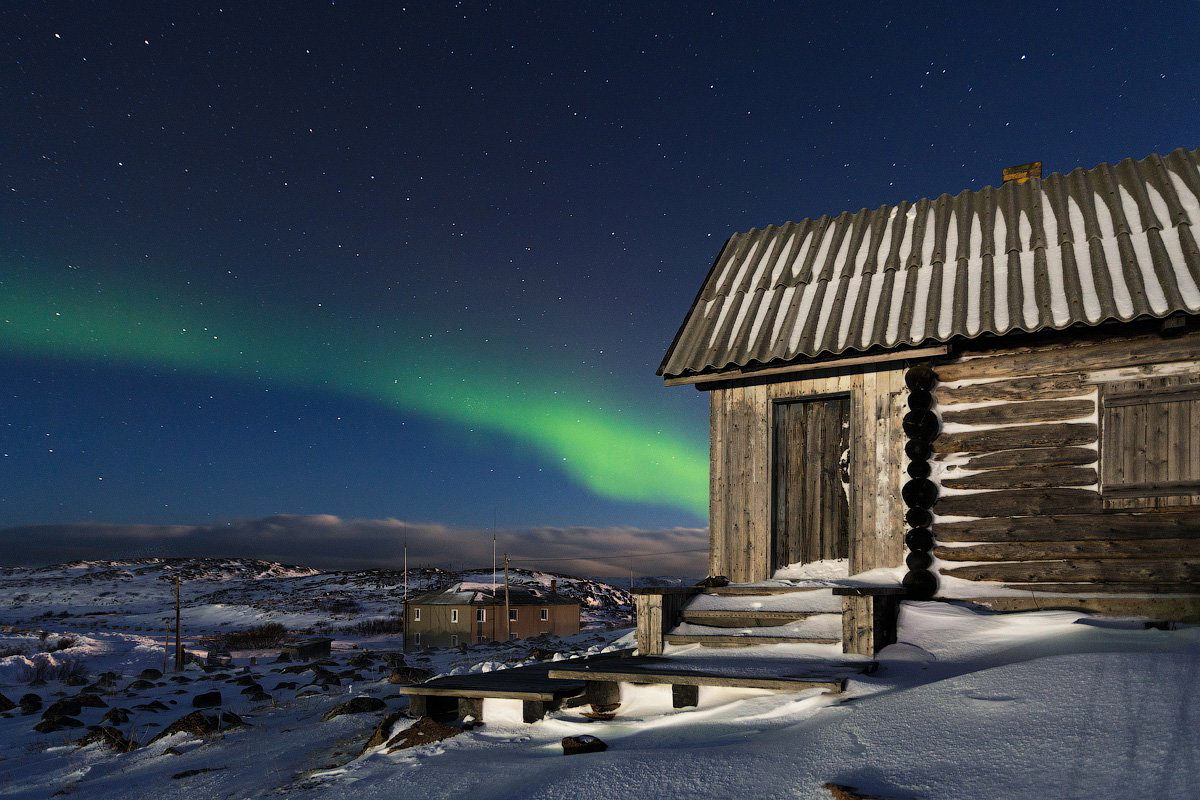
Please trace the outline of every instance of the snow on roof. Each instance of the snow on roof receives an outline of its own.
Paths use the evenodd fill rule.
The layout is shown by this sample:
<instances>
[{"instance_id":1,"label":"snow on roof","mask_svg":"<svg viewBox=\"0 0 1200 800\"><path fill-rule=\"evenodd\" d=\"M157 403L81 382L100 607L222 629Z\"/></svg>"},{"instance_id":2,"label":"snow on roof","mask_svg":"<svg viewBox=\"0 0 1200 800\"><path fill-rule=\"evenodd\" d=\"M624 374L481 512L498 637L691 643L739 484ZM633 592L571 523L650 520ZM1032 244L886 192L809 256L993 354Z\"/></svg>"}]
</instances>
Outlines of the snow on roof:
<instances>
[{"instance_id":1,"label":"snow on roof","mask_svg":"<svg viewBox=\"0 0 1200 800\"><path fill-rule=\"evenodd\" d=\"M803 221L733 235L722 250L658 371L666 378L767 364L812 361L824 356L999 334L1200 312L1200 251L1192 228L1200 225L1200 150L1178 149L1163 158L1157 155L993 187Z\"/></svg>"}]
</instances>

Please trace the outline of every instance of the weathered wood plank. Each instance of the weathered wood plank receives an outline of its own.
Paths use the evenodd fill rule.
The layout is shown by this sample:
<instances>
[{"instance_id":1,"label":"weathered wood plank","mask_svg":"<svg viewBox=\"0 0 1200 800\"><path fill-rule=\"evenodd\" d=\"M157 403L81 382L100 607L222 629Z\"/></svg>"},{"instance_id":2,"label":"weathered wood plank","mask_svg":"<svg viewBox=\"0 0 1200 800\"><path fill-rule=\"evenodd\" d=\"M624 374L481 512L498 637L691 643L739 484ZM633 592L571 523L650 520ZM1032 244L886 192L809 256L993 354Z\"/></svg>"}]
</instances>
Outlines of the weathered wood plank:
<instances>
[{"instance_id":1,"label":"weathered wood plank","mask_svg":"<svg viewBox=\"0 0 1200 800\"><path fill-rule=\"evenodd\" d=\"M960 410L948 409L942 411L941 416L944 423L956 423L970 425L978 425L987 424L996 425L1026 422L1050 422L1082 418L1095 413L1095 403L1089 399L1072 400L1040 400L1006 403Z\"/></svg>"},{"instance_id":2,"label":"weathered wood plank","mask_svg":"<svg viewBox=\"0 0 1200 800\"><path fill-rule=\"evenodd\" d=\"M1070 593L1094 593L1098 592L1120 594L1200 594L1200 583L1170 583L1157 581L1148 583L1008 583L1006 587L1037 592Z\"/></svg>"},{"instance_id":3,"label":"weathered wood plank","mask_svg":"<svg viewBox=\"0 0 1200 800\"><path fill-rule=\"evenodd\" d=\"M1071 515L1054 515L1009 518L997 517L950 523L935 523L934 530L937 541L944 542L1060 541L1086 539L1146 539L1200 536L1200 510L1162 512L1118 512Z\"/></svg>"},{"instance_id":4,"label":"weathered wood plank","mask_svg":"<svg viewBox=\"0 0 1200 800\"><path fill-rule=\"evenodd\" d=\"M989 491L940 497L934 507L935 514L943 516L966 516L981 517L1014 516L1055 513L1099 511L1102 507L1099 495L1095 492L1081 489L1055 488L1051 489L1025 489Z\"/></svg>"},{"instance_id":5,"label":"weathered wood plank","mask_svg":"<svg viewBox=\"0 0 1200 800\"><path fill-rule=\"evenodd\" d=\"M1093 369L1105 369L1117 363L1124 367L1173 361L1188 361L1200 359L1200 334L1186 334L1178 337L1164 338L1156 336L1117 339L1110 341L1090 342L1025 351L1009 352L951 363L938 365L936 370L941 381L950 382L971 378L1041 376L1059 373L1071 373Z\"/></svg>"},{"instance_id":6,"label":"weathered wood plank","mask_svg":"<svg viewBox=\"0 0 1200 800\"><path fill-rule=\"evenodd\" d=\"M1080 560L1032 561L973 565L941 570L942 574L972 580L1031 583L1036 582L1073 582L1140 583L1161 581L1184 583L1200 582L1200 560L1191 559L1169 560Z\"/></svg>"},{"instance_id":7,"label":"weathered wood plank","mask_svg":"<svg viewBox=\"0 0 1200 800\"><path fill-rule=\"evenodd\" d=\"M1063 466L1048 466L1034 471L1026 467L995 469L959 477L944 478L941 482L944 487L967 489L1002 489L1045 488L1075 486L1089 486L1097 483L1097 476L1095 470L1089 467Z\"/></svg>"},{"instance_id":8,"label":"weathered wood plank","mask_svg":"<svg viewBox=\"0 0 1200 800\"><path fill-rule=\"evenodd\" d=\"M935 390L938 406L962 403L985 402L999 400L1027 400L1032 397L1054 399L1077 396L1094 392L1093 387L1085 386L1081 373L1043 377L1031 377L997 381L981 384L972 384L959 387L947 387L940 385Z\"/></svg>"},{"instance_id":9,"label":"weathered wood plank","mask_svg":"<svg viewBox=\"0 0 1200 800\"><path fill-rule=\"evenodd\" d=\"M979 544L959 547L939 546L934 548L934 555L944 561L998 561L1076 559L1151 559L1179 557L1200 558L1200 537L1190 538L1160 539L1053 541L1033 541Z\"/></svg>"},{"instance_id":10,"label":"weathered wood plank","mask_svg":"<svg viewBox=\"0 0 1200 800\"><path fill-rule=\"evenodd\" d=\"M987 469L1017 467L1067 466L1092 464L1098 461L1099 455L1097 450L1083 447L1040 447L1023 449L1007 450L975 456L960 466L964 469Z\"/></svg>"},{"instance_id":11,"label":"weathered wood plank","mask_svg":"<svg viewBox=\"0 0 1200 800\"><path fill-rule=\"evenodd\" d=\"M1064 447L1094 443L1097 439L1097 426L1092 423L1057 423L1042 425L1029 425L968 431L948 434L944 433L933 442L934 453L981 453L1024 448L1053 447Z\"/></svg>"}]
</instances>

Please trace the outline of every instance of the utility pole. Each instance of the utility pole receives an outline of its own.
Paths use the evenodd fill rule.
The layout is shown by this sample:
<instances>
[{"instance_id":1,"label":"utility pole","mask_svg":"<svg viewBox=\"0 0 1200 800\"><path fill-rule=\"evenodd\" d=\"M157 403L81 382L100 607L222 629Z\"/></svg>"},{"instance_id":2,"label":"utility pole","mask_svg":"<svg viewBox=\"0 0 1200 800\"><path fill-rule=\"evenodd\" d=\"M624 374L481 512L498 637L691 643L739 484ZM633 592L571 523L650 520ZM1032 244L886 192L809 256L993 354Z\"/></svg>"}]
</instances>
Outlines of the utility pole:
<instances>
[{"instance_id":1,"label":"utility pole","mask_svg":"<svg viewBox=\"0 0 1200 800\"><path fill-rule=\"evenodd\" d=\"M407 649L407 630L409 622L407 611L408 576L407 557L407 542L405 541L403 553L403 597L402 610L404 623L402 630L402 649Z\"/></svg>"},{"instance_id":2,"label":"utility pole","mask_svg":"<svg viewBox=\"0 0 1200 800\"><path fill-rule=\"evenodd\" d=\"M504 559L505 589L505 608L506 630L506 641L511 640L511 618L509 588L509 558L506 552Z\"/></svg>"},{"instance_id":3,"label":"utility pole","mask_svg":"<svg viewBox=\"0 0 1200 800\"><path fill-rule=\"evenodd\" d=\"M167 673L170 648L170 619L168 617L163 619L164 624L166 629L164 643L164 660L163 673Z\"/></svg>"},{"instance_id":4,"label":"utility pole","mask_svg":"<svg viewBox=\"0 0 1200 800\"><path fill-rule=\"evenodd\" d=\"M176 645L175 668L176 672L182 671L184 667L184 653L181 635L181 578L177 575L175 579L175 629Z\"/></svg>"},{"instance_id":5,"label":"utility pole","mask_svg":"<svg viewBox=\"0 0 1200 800\"><path fill-rule=\"evenodd\" d=\"M495 598L497 591L497 545L495 532L493 529L493 597Z\"/></svg>"}]
</instances>

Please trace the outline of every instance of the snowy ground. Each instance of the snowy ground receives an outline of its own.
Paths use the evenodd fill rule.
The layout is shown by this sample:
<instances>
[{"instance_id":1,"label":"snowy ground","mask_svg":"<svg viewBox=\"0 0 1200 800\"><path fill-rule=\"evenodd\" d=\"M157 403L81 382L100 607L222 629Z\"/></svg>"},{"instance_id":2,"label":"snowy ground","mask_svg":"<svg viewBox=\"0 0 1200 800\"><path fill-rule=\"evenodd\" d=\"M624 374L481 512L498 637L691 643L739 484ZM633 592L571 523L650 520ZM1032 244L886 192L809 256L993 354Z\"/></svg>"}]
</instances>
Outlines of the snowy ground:
<instances>
[{"instance_id":1,"label":"snowy ground","mask_svg":"<svg viewBox=\"0 0 1200 800\"><path fill-rule=\"evenodd\" d=\"M882 652L879 672L853 680L844 696L701 689L699 709L672 710L669 687L624 685L621 710L615 720L593 723L571 708L535 725L521 724L516 701L487 701L483 726L442 743L388 754L382 747L357 755L384 712L348 715L321 723L321 715L354 692L381 697L392 709L403 707L395 686L374 679L331 688L308 698L272 689L283 677L264 664L253 671L276 700L269 704L231 703L250 725L202 741L180 734L123 755L70 743L82 732L38 734L30 730L38 715L0 714L0 797L43 798L59 792L91 799L185 796L196 800L291 795L319 798L542 798L753 797L828 798L821 785L832 780L888 798L1195 798L1200 784L1200 627L1161 632L1061 611L997 615L939 603L905 603L900 621L902 642ZM160 651L134 636L107 632L80 643L96 668L123 671L122 688L145 666L161 665ZM196 684L166 683L131 700L120 691L104 696L109 705L177 700L179 705L156 715L168 721L191 709L186 702L208 677L192 670ZM560 737L584 733L599 736L611 746L605 753L563 757ZM735 652L680 648L684 659L722 655L751 661L791 646L778 645ZM77 691L54 683L36 690L46 697ZM28 688L7 684L0 691L14 700ZM354 651L344 650L334 660L344 664ZM813 645L811 656L836 654ZM234 698L239 685L223 684ZM440 671L455 665L429 662Z\"/></svg>"}]
</instances>

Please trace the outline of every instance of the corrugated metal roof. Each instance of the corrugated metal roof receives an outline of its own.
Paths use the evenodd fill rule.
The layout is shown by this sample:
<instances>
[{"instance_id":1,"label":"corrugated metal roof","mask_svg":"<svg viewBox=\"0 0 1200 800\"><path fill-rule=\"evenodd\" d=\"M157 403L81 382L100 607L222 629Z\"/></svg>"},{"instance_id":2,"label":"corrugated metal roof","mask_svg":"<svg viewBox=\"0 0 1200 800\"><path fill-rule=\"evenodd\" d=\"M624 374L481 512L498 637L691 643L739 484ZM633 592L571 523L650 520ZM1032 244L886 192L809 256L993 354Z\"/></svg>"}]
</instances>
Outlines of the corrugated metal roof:
<instances>
[{"instance_id":1,"label":"corrugated metal roof","mask_svg":"<svg viewBox=\"0 0 1200 800\"><path fill-rule=\"evenodd\" d=\"M1179 149L1164 157L1155 156L993 187L781 225L734 235L727 242L658 371L667 378L748 366L810 361L825 356L1008 333L1200 311L1200 252L1193 227L1200 225L1200 151Z\"/></svg>"}]
</instances>

